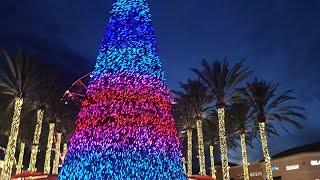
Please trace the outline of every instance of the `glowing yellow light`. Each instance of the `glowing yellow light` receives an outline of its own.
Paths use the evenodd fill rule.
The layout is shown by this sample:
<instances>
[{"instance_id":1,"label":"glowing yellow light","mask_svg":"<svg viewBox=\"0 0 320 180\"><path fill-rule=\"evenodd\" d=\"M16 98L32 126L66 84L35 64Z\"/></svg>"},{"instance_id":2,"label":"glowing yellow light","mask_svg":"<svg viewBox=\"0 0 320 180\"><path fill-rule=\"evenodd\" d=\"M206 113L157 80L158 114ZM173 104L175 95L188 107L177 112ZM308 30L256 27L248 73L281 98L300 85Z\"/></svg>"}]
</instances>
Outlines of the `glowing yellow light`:
<instances>
[{"instance_id":1,"label":"glowing yellow light","mask_svg":"<svg viewBox=\"0 0 320 180\"><path fill-rule=\"evenodd\" d=\"M185 157L182 157L183 167L185 174L187 173L186 170L186 162Z\"/></svg>"},{"instance_id":2,"label":"glowing yellow light","mask_svg":"<svg viewBox=\"0 0 320 180\"><path fill-rule=\"evenodd\" d=\"M24 155L25 143L23 142L21 142L19 155L18 164L16 166L16 174L20 174L23 166L23 159Z\"/></svg>"},{"instance_id":3,"label":"glowing yellow light","mask_svg":"<svg viewBox=\"0 0 320 180\"><path fill-rule=\"evenodd\" d=\"M248 162L246 147L246 136L245 134L241 134L240 137L241 144L242 156L243 172L244 176L244 180L249 180Z\"/></svg>"},{"instance_id":4,"label":"glowing yellow light","mask_svg":"<svg viewBox=\"0 0 320 180\"><path fill-rule=\"evenodd\" d=\"M210 145L210 156L211 170L211 175L214 179L216 177L215 174L216 170L215 169L214 154L214 146L212 145Z\"/></svg>"},{"instance_id":5,"label":"glowing yellow light","mask_svg":"<svg viewBox=\"0 0 320 180\"><path fill-rule=\"evenodd\" d=\"M230 179L228 165L228 152L226 139L225 124L225 120L224 122L225 116L225 112L224 108L218 108L219 129L220 149L221 153L222 170L223 176L223 180L228 180Z\"/></svg>"},{"instance_id":6,"label":"glowing yellow light","mask_svg":"<svg viewBox=\"0 0 320 180\"><path fill-rule=\"evenodd\" d=\"M268 146L266 132L265 128L265 124L264 122L260 122L259 125L260 134L261 138L261 141L263 152L264 157L265 161L265 166L266 170L267 180L273 180L272 170L271 163L271 158L270 158Z\"/></svg>"},{"instance_id":7,"label":"glowing yellow light","mask_svg":"<svg viewBox=\"0 0 320 180\"><path fill-rule=\"evenodd\" d=\"M36 127L35 127L33 143L31 151L31 155L30 159L29 166L28 170L32 172L35 172L36 170L36 164L38 151L40 138L42 125L43 118L44 114L44 110L40 109L38 109L37 112L37 118Z\"/></svg>"},{"instance_id":8,"label":"glowing yellow light","mask_svg":"<svg viewBox=\"0 0 320 180\"><path fill-rule=\"evenodd\" d=\"M53 136L55 124L54 123L50 123L49 126L49 131L47 145L46 153L45 157L44 172L45 174L49 174L50 173L50 169L51 153L53 140Z\"/></svg>"},{"instance_id":9,"label":"glowing yellow light","mask_svg":"<svg viewBox=\"0 0 320 180\"><path fill-rule=\"evenodd\" d=\"M187 174L188 176L192 175L192 129L187 129L187 169L188 167Z\"/></svg>"},{"instance_id":10,"label":"glowing yellow light","mask_svg":"<svg viewBox=\"0 0 320 180\"><path fill-rule=\"evenodd\" d=\"M16 143L19 130L20 121L21 113L23 102L23 98L18 98L20 97L16 98L15 99L14 110L14 114L13 115L11 129L9 137L8 142L5 153L3 168L1 174L1 180L8 180L11 178L12 168L14 160L14 157L16 149Z\"/></svg>"},{"instance_id":11,"label":"glowing yellow light","mask_svg":"<svg viewBox=\"0 0 320 180\"><path fill-rule=\"evenodd\" d=\"M203 139L202 124L202 120L197 120L196 123L197 128L198 142L198 149L199 159L200 171L200 175L206 175L205 161L204 146Z\"/></svg>"},{"instance_id":12,"label":"glowing yellow light","mask_svg":"<svg viewBox=\"0 0 320 180\"><path fill-rule=\"evenodd\" d=\"M61 133L57 133L57 139L55 145L55 156L53 164L52 174L58 174L59 161L60 155L60 150L61 138L62 134Z\"/></svg>"},{"instance_id":13,"label":"glowing yellow light","mask_svg":"<svg viewBox=\"0 0 320 180\"><path fill-rule=\"evenodd\" d=\"M66 155L67 153L67 149L68 151L67 147L67 143L64 143L63 147L63 151L62 162L63 163Z\"/></svg>"}]
</instances>

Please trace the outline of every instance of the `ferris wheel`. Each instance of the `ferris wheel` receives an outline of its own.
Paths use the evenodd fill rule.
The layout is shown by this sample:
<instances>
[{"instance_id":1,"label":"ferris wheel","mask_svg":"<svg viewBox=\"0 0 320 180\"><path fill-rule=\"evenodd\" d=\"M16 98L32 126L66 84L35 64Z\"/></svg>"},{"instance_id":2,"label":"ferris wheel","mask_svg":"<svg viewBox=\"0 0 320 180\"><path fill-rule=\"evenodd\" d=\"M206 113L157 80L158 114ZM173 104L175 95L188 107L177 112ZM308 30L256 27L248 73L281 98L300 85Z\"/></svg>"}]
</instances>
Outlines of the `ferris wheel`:
<instances>
[{"instance_id":1,"label":"ferris wheel","mask_svg":"<svg viewBox=\"0 0 320 180\"><path fill-rule=\"evenodd\" d=\"M66 104L71 104L80 105L81 101L82 101L86 94L88 85L91 78L91 76L92 72L89 72L78 79L72 84L64 94L61 100Z\"/></svg>"}]
</instances>

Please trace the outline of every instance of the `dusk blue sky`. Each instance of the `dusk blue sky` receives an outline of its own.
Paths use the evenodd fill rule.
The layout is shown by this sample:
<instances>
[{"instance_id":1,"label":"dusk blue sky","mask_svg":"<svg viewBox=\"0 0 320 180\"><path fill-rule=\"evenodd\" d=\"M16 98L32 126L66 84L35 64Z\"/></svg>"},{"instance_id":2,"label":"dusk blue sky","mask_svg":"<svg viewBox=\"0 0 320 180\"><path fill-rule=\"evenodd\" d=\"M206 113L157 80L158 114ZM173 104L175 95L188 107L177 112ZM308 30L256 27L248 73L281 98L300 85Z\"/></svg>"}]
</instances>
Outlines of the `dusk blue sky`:
<instances>
[{"instance_id":1,"label":"dusk blue sky","mask_svg":"<svg viewBox=\"0 0 320 180\"><path fill-rule=\"evenodd\" d=\"M245 57L246 63L255 72L253 77L259 77L281 83L283 89L290 88L294 89L300 105L302 105L307 109L306 114L308 118L304 123L305 128L301 130L292 130L292 135L288 135L282 132L280 137L274 137L270 139L271 155L286 149L320 140L319 128L320 124L320 70L320 1L316 0L267 0L263 1L247 0L152 0L150 4L155 29L162 61L164 65L169 86L173 89L178 88L178 82L194 76L190 69L192 67L200 67L201 59L213 60L217 58L221 59L227 56L233 62ZM98 49L113 1L109 0L82 1L76 0L57 0L53 1L33 0L22 0L18 1L0 0L0 46L8 49L19 48L39 53L47 58L43 59L59 65L63 83L68 84L79 76L92 70L94 65ZM261 160L263 155L258 145L253 149L249 149L250 161ZM237 163L240 159L240 154L231 150L230 155L233 161Z\"/></svg>"}]
</instances>

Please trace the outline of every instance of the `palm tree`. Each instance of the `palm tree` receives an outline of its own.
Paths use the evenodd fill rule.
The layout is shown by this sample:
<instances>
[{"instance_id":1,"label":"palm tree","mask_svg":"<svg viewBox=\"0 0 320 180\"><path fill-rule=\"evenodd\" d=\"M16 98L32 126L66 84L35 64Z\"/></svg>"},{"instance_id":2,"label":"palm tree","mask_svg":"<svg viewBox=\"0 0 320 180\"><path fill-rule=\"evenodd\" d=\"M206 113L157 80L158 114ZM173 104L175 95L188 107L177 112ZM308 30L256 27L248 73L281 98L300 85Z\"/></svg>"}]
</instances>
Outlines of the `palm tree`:
<instances>
[{"instance_id":1,"label":"palm tree","mask_svg":"<svg viewBox=\"0 0 320 180\"><path fill-rule=\"evenodd\" d=\"M233 100L237 100L236 96L239 96L239 92L235 90L240 84L244 80L251 74L251 71L243 65L243 60L237 63L230 67L229 63L227 59L222 62L217 60L210 64L205 60L203 60L202 65L203 70L193 69L193 70L208 86L213 97L215 101L218 114L219 124L219 130L220 146L222 166L223 176L224 180L230 179L228 167L228 152L226 139L225 122L225 108L226 104L230 104Z\"/></svg>"},{"instance_id":2,"label":"palm tree","mask_svg":"<svg viewBox=\"0 0 320 180\"><path fill-rule=\"evenodd\" d=\"M30 161L28 170L33 172L36 171L37 156L38 154L40 140L42 129L42 127L44 116L45 111L48 110L49 104L49 99L58 98L54 96L54 82L52 74L47 74L47 72L41 71L39 81L40 82L39 86L36 91L30 93L33 100L31 102L31 110L36 110L36 121L35 128L32 145ZM48 94L50 94L50 97L48 97Z\"/></svg>"},{"instance_id":3,"label":"palm tree","mask_svg":"<svg viewBox=\"0 0 320 180\"><path fill-rule=\"evenodd\" d=\"M193 80L187 79L189 80L185 83L180 83L181 91L174 91L174 92L180 99L184 99L185 103L189 104L191 118L194 118L196 123L198 142L199 163L200 165L200 172L201 176L206 174L205 161L204 147L203 138L203 122L205 118L207 111L211 108L207 105L210 101L210 97L208 93L208 91L205 85L199 80ZM189 132L189 137L192 130L191 132L190 128L188 133L188 129L187 132L188 135Z\"/></svg>"},{"instance_id":4,"label":"palm tree","mask_svg":"<svg viewBox=\"0 0 320 180\"><path fill-rule=\"evenodd\" d=\"M60 153L62 138L62 134L61 129L62 131L62 125L60 121L56 122L56 127L57 125L56 131L57 129L55 136L55 153L53 161L52 174L58 174L58 170L60 158L60 155L61 151Z\"/></svg>"},{"instance_id":5,"label":"palm tree","mask_svg":"<svg viewBox=\"0 0 320 180\"><path fill-rule=\"evenodd\" d=\"M68 142L70 136L74 128L75 123L76 122L72 121L76 119L76 112L72 110L69 108L64 107L64 105L61 101L60 98L62 97L61 93L57 90L53 90L55 91L52 91L52 96L48 99L48 103L49 105L47 109L47 114L48 114L47 118L48 120L47 122L49 125L46 148L45 160L44 167L44 172L45 174L49 174L51 169L51 154L55 129L59 129L59 131L64 139L64 142ZM56 88L52 88L50 89L54 89Z\"/></svg>"},{"instance_id":6,"label":"palm tree","mask_svg":"<svg viewBox=\"0 0 320 180\"><path fill-rule=\"evenodd\" d=\"M211 110L209 114L206 122L204 125L204 138L207 143L205 144L209 147L210 151L209 155L210 155L211 170L211 174L215 179L215 171L216 173L215 166L215 161L214 154L220 150L216 151L214 147L218 146L220 140L219 137L218 116L216 111L212 110ZM235 125L230 118L226 118L226 140L228 148L235 149L238 147L237 139L235 135L234 136L235 128L234 124Z\"/></svg>"},{"instance_id":7,"label":"palm tree","mask_svg":"<svg viewBox=\"0 0 320 180\"><path fill-rule=\"evenodd\" d=\"M231 120L234 125L235 123L235 132L239 135L240 139L241 148L242 154L242 162L243 168L244 180L249 180L248 160L247 155L247 144L251 145L252 131L251 132L252 126L250 120L251 120L250 113L250 106L244 101L240 103L235 103L230 106L228 116Z\"/></svg>"},{"instance_id":8,"label":"palm tree","mask_svg":"<svg viewBox=\"0 0 320 180\"><path fill-rule=\"evenodd\" d=\"M304 108L292 104L292 101L296 99L293 95L293 90L287 90L283 92L279 92L279 84L270 82L263 80L259 80L255 79L254 81L248 84L246 90L245 95L249 104L252 108L252 113L256 127L259 127L260 134L263 153L265 161L267 180L273 180L271 165L271 158L270 158L268 145L266 133L266 128L273 129L273 123L278 122L283 129L289 133L287 128L280 123L286 122L292 125L297 128L302 128L302 125L296 120L300 119L301 120L306 118L303 114Z\"/></svg>"},{"instance_id":9,"label":"palm tree","mask_svg":"<svg viewBox=\"0 0 320 180\"><path fill-rule=\"evenodd\" d=\"M215 147L216 145L219 141L218 134L215 132L218 132L218 127L216 122L214 118L209 114L208 119L204 125L203 130L204 134L204 138L207 146L209 147L210 165L211 176L214 178L216 178L215 160L214 156L215 152ZM216 113L212 113L210 114L214 114Z\"/></svg>"},{"instance_id":10,"label":"palm tree","mask_svg":"<svg viewBox=\"0 0 320 180\"><path fill-rule=\"evenodd\" d=\"M50 174L51 164L51 155L53 140L55 125L56 124L52 121L50 122L49 123L49 127L47 141L46 153L45 155L44 172L46 174Z\"/></svg>"},{"instance_id":11,"label":"palm tree","mask_svg":"<svg viewBox=\"0 0 320 180\"><path fill-rule=\"evenodd\" d=\"M175 104L173 106L173 114L177 122L176 124L179 131L182 136L186 131L187 141L187 163L186 174L189 176L193 175L192 174L192 158L193 156L192 151L193 145L192 141L193 135L193 131L195 124L194 118L190 115L192 114L191 110L191 106L186 97L184 96L176 98Z\"/></svg>"},{"instance_id":12,"label":"palm tree","mask_svg":"<svg viewBox=\"0 0 320 180\"><path fill-rule=\"evenodd\" d=\"M33 63L27 62L31 60L30 56L25 55L20 52L16 53L14 57L10 58L7 53L3 50L1 50L1 58L7 66L7 70L3 70L3 71L0 75L0 85L1 93L7 95L11 96L15 99L11 102L14 104L14 109L11 127L11 129L7 146L5 153L4 164L1 174L1 179L5 180L10 179L13 164L12 160L14 157L16 149L16 145L20 123L21 113L22 108L24 99L31 91L35 89L38 84L35 77L36 77L34 72L30 65Z\"/></svg>"},{"instance_id":13,"label":"palm tree","mask_svg":"<svg viewBox=\"0 0 320 180\"><path fill-rule=\"evenodd\" d=\"M44 117L44 113L47 108L47 102L45 94L46 91L41 91L38 93L43 94L43 96L39 96L36 98L38 99L33 102L33 106L36 110L36 124L34 132L34 136L32 144L30 161L28 170L34 172L36 171L36 165L40 139L43 121Z\"/></svg>"},{"instance_id":14,"label":"palm tree","mask_svg":"<svg viewBox=\"0 0 320 180\"><path fill-rule=\"evenodd\" d=\"M20 144L20 147L18 162L16 166L16 174L20 174L22 170L24 154L25 146L25 142L22 141Z\"/></svg>"}]
</instances>

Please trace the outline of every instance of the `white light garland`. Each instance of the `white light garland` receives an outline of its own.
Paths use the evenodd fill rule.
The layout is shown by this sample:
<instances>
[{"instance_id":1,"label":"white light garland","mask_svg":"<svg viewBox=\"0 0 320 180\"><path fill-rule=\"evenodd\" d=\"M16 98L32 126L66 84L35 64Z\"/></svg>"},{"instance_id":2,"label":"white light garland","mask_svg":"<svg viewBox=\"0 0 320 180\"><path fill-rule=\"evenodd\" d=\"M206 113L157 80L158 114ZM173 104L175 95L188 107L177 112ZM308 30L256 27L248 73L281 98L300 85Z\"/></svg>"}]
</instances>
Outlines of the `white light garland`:
<instances>
[{"instance_id":1,"label":"white light garland","mask_svg":"<svg viewBox=\"0 0 320 180\"><path fill-rule=\"evenodd\" d=\"M49 126L49 131L47 145L46 153L45 158L44 170L44 174L48 174L50 173L50 169L51 153L53 140L53 136L55 124L54 123L50 123Z\"/></svg>"},{"instance_id":2,"label":"white light garland","mask_svg":"<svg viewBox=\"0 0 320 180\"><path fill-rule=\"evenodd\" d=\"M62 135L61 133L57 133L55 147L55 156L53 164L52 174L58 174L59 162L60 155L60 151L61 139Z\"/></svg>"},{"instance_id":3,"label":"white light garland","mask_svg":"<svg viewBox=\"0 0 320 180\"><path fill-rule=\"evenodd\" d=\"M30 159L29 166L28 170L32 172L35 172L36 170L36 164L38 151L40 138L42 126L42 123L44 114L44 110L40 109L38 109L37 112L37 118L36 127L35 127L33 143L31 151L31 155Z\"/></svg>"},{"instance_id":4,"label":"white light garland","mask_svg":"<svg viewBox=\"0 0 320 180\"><path fill-rule=\"evenodd\" d=\"M62 163L64 162L68 149L67 144L68 143L64 143L63 148L63 150Z\"/></svg>"},{"instance_id":5,"label":"white light garland","mask_svg":"<svg viewBox=\"0 0 320 180\"><path fill-rule=\"evenodd\" d=\"M270 158L268 146L266 133L265 126L266 126L264 122L260 122L259 125L259 127L261 139L263 153L265 160L265 166L266 170L267 180L273 180L272 169L271 162L271 158Z\"/></svg>"},{"instance_id":6,"label":"white light garland","mask_svg":"<svg viewBox=\"0 0 320 180\"><path fill-rule=\"evenodd\" d=\"M246 146L246 134L241 134L240 137L241 146L242 154L242 162L243 168L244 180L249 180L249 176L248 163L247 153Z\"/></svg>"},{"instance_id":7,"label":"white light garland","mask_svg":"<svg viewBox=\"0 0 320 180\"><path fill-rule=\"evenodd\" d=\"M223 176L223 180L228 180L230 179L228 165L228 151L226 139L225 122L225 109L223 108L218 108L219 129L220 147L221 154L222 170Z\"/></svg>"},{"instance_id":8,"label":"white light garland","mask_svg":"<svg viewBox=\"0 0 320 180\"><path fill-rule=\"evenodd\" d=\"M183 167L185 174L187 174L186 167L186 162L185 157L182 157Z\"/></svg>"},{"instance_id":9,"label":"white light garland","mask_svg":"<svg viewBox=\"0 0 320 180\"><path fill-rule=\"evenodd\" d=\"M10 180L11 178L12 168L14 160L14 157L16 149L16 144L19 130L21 113L23 102L23 98L18 97L16 98L15 99L14 110L14 114L13 115L11 129L9 137L8 142L5 153L4 162L3 168L1 174L1 180Z\"/></svg>"},{"instance_id":10,"label":"white light garland","mask_svg":"<svg viewBox=\"0 0 320 180\"><path fill-rule=\"evenodd\" d=\"M213 178L216 178L215 172L216 172L215 168L214 155L214 146L212 145L210 145L210 156L211 170L211 174Z\"/></svg>"},{"instance_id":11,"label":"white light garland","mask_svg":"<svg viewBox=\"0 0 320 180\"><path fill-rule=\"evenodd\" d=\"M198 142L198 149L199 159L200 171L200 175L206 175L205 160L204 148L203 137L203 133L202 129L203 125L202 124L202 120L197 120L196 123L197 128Z\"/></svg>"},{"instance_id":12,"label":"white light garland","mask_svg":"<svg viewBox=\"0 0 320 180\"><path fill-rule=\"evenodd\" d=\"M190 176L192 175L192 129L187 129L187 166L188 170L187 171L187 175Z\"/></svg>"},{"instance_id":13,"label":"white light garland","mask_svg":"<svg viewBox=\"0 0 320 180\"><path fill-rule=\"evenodd\" d=\"M23 159L24 155L25 143L23 142L21 142L19 155L18 164L16 166L16 174L20 174L23 166Z\"/></svg>"}]
</instances>

